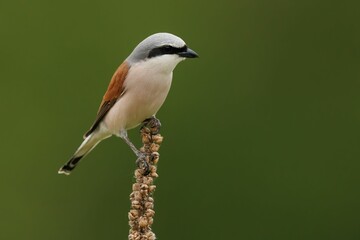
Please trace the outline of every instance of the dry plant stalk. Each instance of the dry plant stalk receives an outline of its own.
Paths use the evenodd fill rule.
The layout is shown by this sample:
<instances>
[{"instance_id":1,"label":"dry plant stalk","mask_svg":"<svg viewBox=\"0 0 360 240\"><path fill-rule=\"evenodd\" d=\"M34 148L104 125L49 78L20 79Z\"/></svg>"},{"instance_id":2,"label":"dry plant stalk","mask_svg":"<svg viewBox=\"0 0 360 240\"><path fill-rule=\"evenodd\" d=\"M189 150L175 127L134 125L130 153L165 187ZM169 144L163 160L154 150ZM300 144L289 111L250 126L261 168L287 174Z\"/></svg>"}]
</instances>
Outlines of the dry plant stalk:
<instances>
[{"instance_id":1,"label":"dry plant stalk","mask_svg":"<svg viewBox=\"0 0 360 240\"><path fill-rule=\"evenodd\" d=\"M140 129L143 145L139 150L144 153L146 163L138 166L134 173L136 181L132 186L132 193L130 194L131 208L128 214L130 229L128 239L131 240L153 240L156 238L154 233L152 231L151 226L153 223L153 218L155 213L154 208L154 200L152 196L156 187L153 183L154 179L158 177L156 165L159 159L159 155L158 151L163 138L159 133L160 123L156 118L153 118Z\"/></svg>"}]
</instances>

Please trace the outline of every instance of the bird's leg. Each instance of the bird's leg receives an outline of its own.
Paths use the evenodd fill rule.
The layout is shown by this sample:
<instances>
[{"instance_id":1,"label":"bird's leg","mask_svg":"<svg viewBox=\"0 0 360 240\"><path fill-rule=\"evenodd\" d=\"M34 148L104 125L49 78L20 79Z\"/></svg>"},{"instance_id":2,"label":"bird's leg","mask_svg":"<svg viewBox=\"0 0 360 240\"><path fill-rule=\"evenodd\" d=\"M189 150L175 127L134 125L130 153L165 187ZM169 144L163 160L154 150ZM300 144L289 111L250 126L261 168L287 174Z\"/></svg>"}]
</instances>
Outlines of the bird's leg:
<instances>
[{"instance_id":1,"label":"bird's leg","mask_svg":"<svg viewBox=\"0 0 360 240\"><path fill-rule=\"evenodd\" d=\"M161 124L160 120L158 119L154 116L153 116L149 118L144 120L143 123L142 127L140 128L140 132L144 127L148 127L150 130L152 135L154 135L158 134L160 130Z\"/></svg>"},{"instance_id":2,"label":"bird's leg","mask_svg":"<svg viewBox=\"0 0 360 240\"><path fill-rule=\"evenodd\" d=\"M127 132L126 130L121 130L120 135L120 136L127 144L135 154L137 157L136 164L137 164L139 168L144 169L145 173L149 173L150 171L150 167L147 161L146 160L146 154L138 150L128 137Z\"/></svg>"},{"instance_id":3,"label":"bird's leg","mask_svg":"<svg viewBox=\"0 0 360 240\"><path fill-rule=\"evenodd\" d=\"M127 144L135 154L137 157L141 157L141 155L144 154L140 152L136 147L130 140L128 137L127 132L126 130L121 130L120 135L120 136Z\"/></svg>"}]
</instances>

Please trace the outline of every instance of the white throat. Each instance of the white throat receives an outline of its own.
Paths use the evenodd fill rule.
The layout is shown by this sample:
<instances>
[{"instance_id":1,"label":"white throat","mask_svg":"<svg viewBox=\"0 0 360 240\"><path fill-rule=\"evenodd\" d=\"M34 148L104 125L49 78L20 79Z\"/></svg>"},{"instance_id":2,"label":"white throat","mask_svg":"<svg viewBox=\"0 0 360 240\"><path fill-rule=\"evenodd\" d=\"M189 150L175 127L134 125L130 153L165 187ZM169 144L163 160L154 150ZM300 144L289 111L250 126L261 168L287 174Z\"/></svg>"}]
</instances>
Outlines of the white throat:
<instances>
[{"instance_id":1,"label":"white throat","mask_svg":"<svg viewBox=\"0 0 360 240\"><path fill-rule=\"evenodd\" d=\"M144 71L150 73L159 73L170 74L174 69L177 65L179 63L184 60L186 59L181 57L177 55L171 54L173 55L164 55L155 57L141 61L132 65L132 67L139 66L140 68L140 64L143 70Z\"/></svg>"}]
</instances>

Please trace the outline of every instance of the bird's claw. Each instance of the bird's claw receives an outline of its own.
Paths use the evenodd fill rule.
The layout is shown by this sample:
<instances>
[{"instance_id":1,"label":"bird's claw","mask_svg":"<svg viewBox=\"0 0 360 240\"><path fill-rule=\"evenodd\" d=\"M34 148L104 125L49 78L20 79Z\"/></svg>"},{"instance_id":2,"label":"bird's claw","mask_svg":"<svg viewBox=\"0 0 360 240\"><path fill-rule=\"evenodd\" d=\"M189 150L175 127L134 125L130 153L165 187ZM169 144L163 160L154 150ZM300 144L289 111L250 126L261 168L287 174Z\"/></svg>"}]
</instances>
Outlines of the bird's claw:
<instances>
[{"instance_id":1,"label":"bird's claw","mask_svg":"<svg viewBox=\"0 0 360 240\"><path fill-rule=\"evenodd\" d=\"M141 130L145 127L149 128L151 134L154 135L158 134L160 132L161 124L160 120L153 116L154 117L149 118L144 121L143 120L143 124L140 130Z\"/></svg>"},{"instance_id":2,"label":"bird's claw","mask_svg":"<svg viewBox=\"0 0 360 240\"><path fill-rule=\"evenodd\" d=\"M141 153L136 155L138 156L138 157L136 161L137 166L144 171L144 175L148 175L150 172L150 166L147 160L147 157L145 153Z\"/></svg>"}]
</instances>

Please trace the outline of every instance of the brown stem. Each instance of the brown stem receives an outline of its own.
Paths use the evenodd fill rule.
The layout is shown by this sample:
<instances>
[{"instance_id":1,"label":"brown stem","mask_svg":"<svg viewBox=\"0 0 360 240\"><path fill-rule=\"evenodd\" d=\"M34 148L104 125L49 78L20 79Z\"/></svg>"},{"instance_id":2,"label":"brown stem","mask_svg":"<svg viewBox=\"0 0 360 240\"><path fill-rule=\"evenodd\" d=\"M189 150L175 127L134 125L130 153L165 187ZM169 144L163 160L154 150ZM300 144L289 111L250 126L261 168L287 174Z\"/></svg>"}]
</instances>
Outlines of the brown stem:
<instances>
[{"instance_id":1,"label":"brown stem","mask_svg":"<svg viewBox=\"0 0 360 240\"><path fill-rule=\"evenodd\" d=\"M159 159L159 155L158 151L163 138L159 133L160 127L160 123L156 118L148 120L141 129L141 136L143 145L140 149L141 152L145 153L145 160L148 164L148 169L144 169L140 164L137 168L134 173L136 181L132 186L132 193L130 194L131 208L128 214L130 229L128 238L131 240L153 240L156 238L154 233L152 231L151 226L153 223L153 218L155 213L154 208L154 199L152 197L156 187L153 183L154 179L158 177L156 165Z\"/></svg>"}]
</instances>

